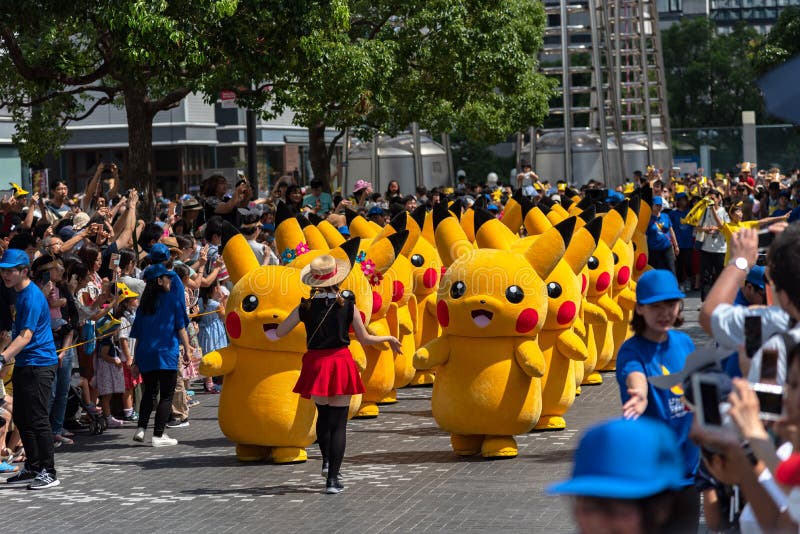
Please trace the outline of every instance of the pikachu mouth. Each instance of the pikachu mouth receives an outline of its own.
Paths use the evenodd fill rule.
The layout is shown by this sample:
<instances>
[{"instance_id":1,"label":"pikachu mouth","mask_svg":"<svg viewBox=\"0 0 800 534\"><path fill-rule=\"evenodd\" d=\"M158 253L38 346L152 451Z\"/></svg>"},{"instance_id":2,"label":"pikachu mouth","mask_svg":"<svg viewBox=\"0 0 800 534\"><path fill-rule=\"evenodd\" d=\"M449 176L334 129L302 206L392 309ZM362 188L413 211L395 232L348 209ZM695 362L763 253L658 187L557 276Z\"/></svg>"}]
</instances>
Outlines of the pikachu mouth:
<instances>
[{"instance_id":1,"label":"pikachu mouth","mask_svg":"<svg viewBox=\"0 0 800 534\"><path fill-rule=\"evenodd\" d=\"M489 325L493 317L493 313L487 310L480 309L476 310L472 310L471 314L473 321L479 328L484 328Z\"/></svg>"},{"instance_id":2,"label":"pikachu mouth","mask_svg":"<svg viewBox=\"0 0 800 534\"><path fill-rule=\"evenodd\" d=\"M265 333L271 330L276 330L278 326L278 323L267 323L263 324L263 330Z\"/></svg>"}]
</instances>

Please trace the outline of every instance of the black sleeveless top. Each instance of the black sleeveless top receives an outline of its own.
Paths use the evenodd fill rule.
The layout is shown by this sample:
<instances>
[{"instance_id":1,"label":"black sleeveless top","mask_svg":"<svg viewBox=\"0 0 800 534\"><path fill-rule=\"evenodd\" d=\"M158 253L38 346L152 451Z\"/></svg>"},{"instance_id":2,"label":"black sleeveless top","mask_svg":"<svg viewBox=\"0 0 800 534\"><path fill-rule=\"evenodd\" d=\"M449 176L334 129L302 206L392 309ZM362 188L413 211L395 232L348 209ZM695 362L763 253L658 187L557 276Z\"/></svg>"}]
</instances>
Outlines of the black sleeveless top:
<instances>
[{"instance_id":1,"label":"black sleeveless top","mask_svg":"<svg viewBox=\"0 0 800 534\"><path fill-rule=\"evenodd\" d=\"M308 350L317 349L328 349L345 347L350 345L349 331L354 312L354 296L349 292L344 292L344 305L340 307L335 298L323 297L319 296L312 298L310 306L306 309L301 305L298 310L300 319L304 324L307 332L307 346Z\"/></svg>"}]
</instances>

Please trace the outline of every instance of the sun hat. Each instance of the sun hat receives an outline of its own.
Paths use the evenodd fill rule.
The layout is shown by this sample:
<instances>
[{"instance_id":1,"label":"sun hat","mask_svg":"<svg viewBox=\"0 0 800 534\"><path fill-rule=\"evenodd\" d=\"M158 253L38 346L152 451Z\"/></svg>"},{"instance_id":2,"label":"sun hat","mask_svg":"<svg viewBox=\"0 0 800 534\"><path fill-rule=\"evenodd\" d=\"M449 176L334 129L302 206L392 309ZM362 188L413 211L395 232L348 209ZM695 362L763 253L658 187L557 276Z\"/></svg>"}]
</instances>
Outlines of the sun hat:
<instances>
[{"instance_id":1,"label":"sun hat","mask_svg":"<svg viewBox=\"0 0 800 534\"><path fill-rule=\"evenodd\" d=\"M746 277L745 281L761 289L764 289L766 285L765 276L765 266L756 265L751 268Z\"/></svg>"},{"instance_id":2,"label":"sun hat","mask_svg":"<svg viewBox=\"0 0 800 534\"><path fill-rule=\"evenodd\" d=\"M174 252L180 253L180 247L177 240L174 236L168 236L166 237L162 237L160 241L162 244L166 245L171 252L176 253Z\"/></svg>"},{"instance_id":3,"label":"sun hat","mask_svg":"<svg viewBox=\"0 0 800 534\"><path fill-rule=\"evenodd\" d=\"M169 275L170 271L168 271L164 265L160 263L156 263L147 267L143 273L143 278L149 281L158 278L162 276Z\"/></svg>"},{"instance_id":4,"label":"sun hat","mask_svg":"<svg viewBox=\"0 0 800 534\"><path fill-rule=\"evenodd\" d=\"M683 487L683 463L679 446L671 429L662 423L647 417L634 420L616 419L591 427L582 437L575 453L572 475L570 479L550 486L546 492L551 495L559 494L622 499L640 499L652 496L667 490L674 490Z\"/></svg>"},{"instance_id":5,"label":"sun hat","mask_svg":"<svg viewBox=\"0 0 800 534\"><path fill-rule=\"evenodd\" d=\"M82 229L89 224L90 220L90 216L84 212L79 212L73 216L72 221L72 229L77 232Z\"/></svg>"},{"instance_id":6,"label":"sun hat","mask_svg":"<svg viewBox=\"0 0 800 534\"><path fill-rule=\"evenodd\" d=\"M679 290L677 281L672 271L657 269L644 272L637 283L636 294L637 304L650 304L663 301L681 299L685 298L685 294Z\"/></svg>"},{"instance_id":7,"label":"sun hat","mask_svg":"<svg viewBox=\"0 0 800 534\"><path fill-rule=\"evenodd\" d=\"M30 266L30 261L28 255L24 250L11 248L4 252L0 261L0 269L7 269L26 266Z\"/></svg>"},{"instance_id":8,"label":"sun hat","mask_svg":"<svg viewBox=\"0 0 800 534\"><path fill-rule=\"evenodd\" d=\"M200 210L203 208L195 198L191 197L190 198L184 199L181 204L182 206L182 211L189 211Z\"/></svg>"},{"instance_id":9,"label":"sun hat","mask_svg":"<svg viewBox=\"0 0 800 534\"><path fill-rule=\"evenodd\" d=\"M371 187L371 183L365 180L361 179L357 180L353 188L352 192L355 193L364 189Z\"/></svg>"},{"instance_id":10,"label":"sun hat","mask_svg":"<svg viewBox=\"0 0 800 534\"><path fill-rule=\"evenodd\" d=\"M162 243L157 243L152 246L150 251L147 256L151 261L153 263L161 263L165 262L170 259L170 252L168 246Z\"/></svg>"},{"instance_id":11,"label":"sun hat","mask_svg":"<svg viewBox=\"0 0 800 534\"><path fill-rule=\"evenodd\" d=\"M648 382L654 386L661 389L669 389L684 382L695 372L713 365L720 363L720 358L715 349L705 347L698 349L687 355L683 368L678 372L660 376L656 375L648 377Z\"/></svg>"},{"instance_id":12,"label":"sun hat","mask_svg":"<svg viewBox=\"0 0 800 534\"><path fill-rule=\"evenodd\" d=\"M301 270L301 281L305 284L314 287L326 287L338 284L347 277L351 269L351 265L348 259L344 259L336 258L328 254L315 257L310 263Z\"/></svg>"}]
</instances>

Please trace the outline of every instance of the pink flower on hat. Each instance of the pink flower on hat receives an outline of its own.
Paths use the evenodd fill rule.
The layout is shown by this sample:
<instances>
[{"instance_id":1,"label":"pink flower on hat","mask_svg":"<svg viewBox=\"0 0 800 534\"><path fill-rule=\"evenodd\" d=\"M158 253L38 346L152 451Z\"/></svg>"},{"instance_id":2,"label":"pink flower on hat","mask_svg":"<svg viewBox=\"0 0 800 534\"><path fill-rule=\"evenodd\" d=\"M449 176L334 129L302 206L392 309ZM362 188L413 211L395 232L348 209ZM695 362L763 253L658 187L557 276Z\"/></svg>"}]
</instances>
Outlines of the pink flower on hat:
<instances>
[{"instance_id":1,"label":"pink flower on hat","mask_svg":"<svg viewBox=\"0 0 800 534\"><path fill-rule=\"evenodd\" d=\"M361 269L364 275L368 277L372 275L372 274L376 272L376 266L373 260L367 259L360 263Z\"/></svg>"},{"instance_id":2,"label":"pink flower on hat","mask_svg":"<svg viewBox=\"0 0 800 534\"><path fill-rule=\"evenodd\" d=\"M310 249L308 245L304 242L300 242L295 248L296 253L298 256L309 252Z\"/></svg>"}]
</instances>

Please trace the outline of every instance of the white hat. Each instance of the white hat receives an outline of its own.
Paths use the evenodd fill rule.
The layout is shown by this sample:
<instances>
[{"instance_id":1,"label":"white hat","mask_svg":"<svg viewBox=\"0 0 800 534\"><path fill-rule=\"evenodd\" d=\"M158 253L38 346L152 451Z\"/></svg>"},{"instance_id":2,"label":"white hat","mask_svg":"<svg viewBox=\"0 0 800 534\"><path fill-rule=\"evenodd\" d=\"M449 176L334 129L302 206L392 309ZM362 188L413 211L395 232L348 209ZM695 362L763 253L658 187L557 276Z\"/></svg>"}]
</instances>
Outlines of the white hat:
<instances>
[{"instance_id":1,"label":"white hat","mask_svg":"<svg viewBox=\"0 0 800 534\"><path fill-rule=\"evenodd\" d=\"M490 183L497 183L498 179L498 175L494 172L490 172L487 176L487 182Z\"/></svg>"},{"instance_id":2,"label":"white hat","mask_svg":"<svg viewBox=\"0 0 800 534\"><path fill-rule=\"evenodd\" d=\"M84 212L79 212L73 216L72 221L72 227L75 232L83 228L90 223L90 219L89 215Z\"/></svg>"},{"instance_id":3,"label":"white hat","mask_svg":"<svg viewBox=\"0 0 800 534\"><path fill-rule=\"evenodd\" d=\"M553 194L550 198L553 202L558 203L560 204L562 200L560 195L556 194Z\"/></svg>"},{"instance_id":4,"label":"white hat","mask_svg":"<svg viewBox=\"0 0 800 534\"><path fill-rule=\"evenodd\" d=\"M348 259L344 259L336 258L329 254L325 254L313 259L310 264L303 268L300 273L302 282L307 285L314 287L326 287L338 284L347 277L351 269L351 265Z\"/></svg>"}]
</instances>

